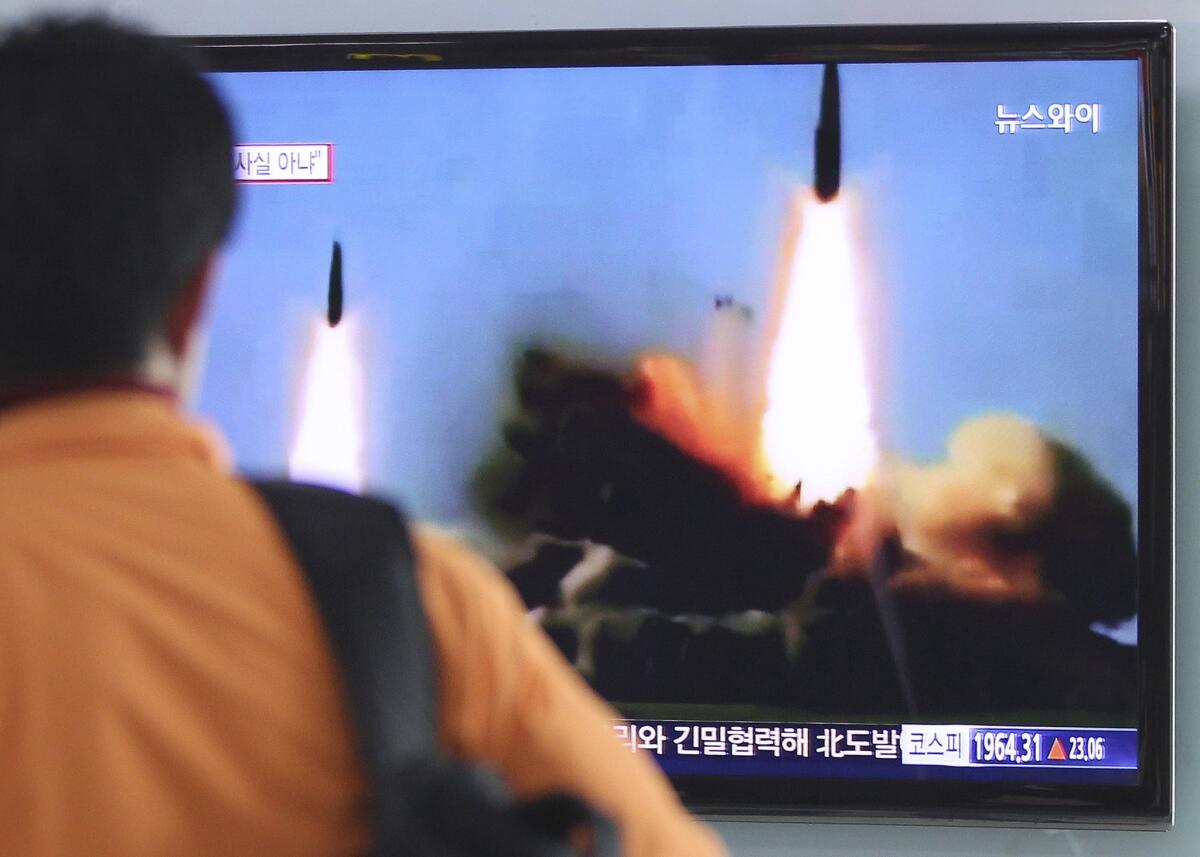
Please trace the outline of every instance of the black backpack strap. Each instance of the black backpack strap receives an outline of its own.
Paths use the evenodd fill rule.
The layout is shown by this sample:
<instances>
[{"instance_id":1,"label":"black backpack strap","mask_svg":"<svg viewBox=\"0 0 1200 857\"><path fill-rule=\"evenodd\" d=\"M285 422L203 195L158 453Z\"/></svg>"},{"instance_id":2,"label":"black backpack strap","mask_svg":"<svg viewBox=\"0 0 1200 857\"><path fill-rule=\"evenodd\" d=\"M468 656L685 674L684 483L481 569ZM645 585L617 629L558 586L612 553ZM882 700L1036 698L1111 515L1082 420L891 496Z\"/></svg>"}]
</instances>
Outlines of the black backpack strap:
<instances>
[{"instance_id":1,"label":"black backpack strap","mask_svg":"<svg viewBox=\"0 0 1200 857\"><path fill-rule=\"evenodd\" d=\"M579 826L591 831L591 857L614 857L619 854L619 836L614 823L577 798L560 793L517 804L498 777L478 766L449 759L437 750L435 677L429 632L416 581L413 554L401 514L390 504L325 488L277 481L255 481L250 482L273 512L304 571L343 676L372 792L376 857L419 855L426 857L580 857L568 843L568 832Z\"/></svg>"},{"instance_id":2,"label":"black backpack strap","mask_svg":"<svg viewBox=\"0 0 1200 857\"><path fill-rule=\"evenodd\" d=\"M386 503L319 487L276 481L255 481L251 483L271 509L294 550L306 576L343 677L372 791L377 853L396 853L403 838L407 807L395 805L405 797L397 791L394 775L413 759L430 756L436 744L436 691L429 633L416 582L412 550L400 511Z\"/></svg>"}]
</instances>

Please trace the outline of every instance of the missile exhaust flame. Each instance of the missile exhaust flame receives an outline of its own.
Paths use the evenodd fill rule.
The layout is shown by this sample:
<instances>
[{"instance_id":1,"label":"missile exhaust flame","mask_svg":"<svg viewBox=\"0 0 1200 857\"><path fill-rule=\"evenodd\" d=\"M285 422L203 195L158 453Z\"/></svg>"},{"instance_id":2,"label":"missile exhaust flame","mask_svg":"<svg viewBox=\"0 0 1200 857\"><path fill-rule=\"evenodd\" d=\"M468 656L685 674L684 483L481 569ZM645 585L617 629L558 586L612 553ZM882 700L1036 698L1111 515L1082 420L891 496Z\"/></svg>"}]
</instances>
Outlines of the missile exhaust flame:
<instances>
[{"instance_id":1,"label":"missile exhaust flame","mask_svg":"<svg viewBox=\"0 0 1200 857\"><path fill-rule=\"evenodd\" d=\"M309 333L307 355L301 389L296 436L290 452L288 472L292 479L358 492L364 488L365 416L365 387L358 347L357 325L354 318L343 318L342 250L339 243L334 241L325 318L313 319Z\"/></svg>"},{"instance_id":2,"label":"missile exhaust flame","mask_svg":"<svg viewBox=\"0 0 1200 857\"><path fill-rule=\"evenodd\" d=\"M849 201L840 199L825 204L806 190L797 192L794 202L794 228L790 230L777 301L776 331L772 341L765 390L766 409L762 421L762 447L772 479L772 492L782 500L799 489L802 506L809 507L821 500L832 502L848 488L862 487L874 471L879 456L873 430L863 334L859 315L859 272L855 254Z\"/></svg>"}]
</instances>

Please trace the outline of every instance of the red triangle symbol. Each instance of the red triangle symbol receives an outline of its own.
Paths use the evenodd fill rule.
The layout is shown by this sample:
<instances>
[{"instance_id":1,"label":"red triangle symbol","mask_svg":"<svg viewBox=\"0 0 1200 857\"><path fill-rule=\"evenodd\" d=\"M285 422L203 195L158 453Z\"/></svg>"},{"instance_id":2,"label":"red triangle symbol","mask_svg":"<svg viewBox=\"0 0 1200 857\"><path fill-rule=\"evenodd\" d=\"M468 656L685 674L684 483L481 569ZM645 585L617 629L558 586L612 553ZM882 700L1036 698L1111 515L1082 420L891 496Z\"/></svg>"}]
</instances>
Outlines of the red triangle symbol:
<instances>
[{"instance_id":1,"label":"red triangle symbol","mask_svg":"<svg viewBox=\"0 0 1200 857\"><path fill-rule=\"evenodd\" d=\"M1048 759L1056 761L1062 761L1066 759L1066 754L1062 743L1060 739L1056 738L1048 755Z\"/></svg>"}]
</instances>

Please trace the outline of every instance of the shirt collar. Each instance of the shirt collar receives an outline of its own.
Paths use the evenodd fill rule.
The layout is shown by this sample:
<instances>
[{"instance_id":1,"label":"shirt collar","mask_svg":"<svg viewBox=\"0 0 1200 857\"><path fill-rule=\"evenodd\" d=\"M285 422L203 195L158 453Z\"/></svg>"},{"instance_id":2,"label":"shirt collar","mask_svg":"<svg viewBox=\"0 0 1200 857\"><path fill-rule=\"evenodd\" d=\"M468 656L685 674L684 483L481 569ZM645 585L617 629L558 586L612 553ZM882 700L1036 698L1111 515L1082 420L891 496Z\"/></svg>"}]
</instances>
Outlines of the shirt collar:
<instances>
[{"instance_id":1,"label":"shirt collar","mask_svg":"<svg viewBox=\"0 0 1200 857\"><path fill-rule=\"evenodd\" d=\"M231 455L225 440L216 428L185 415L174 392L130 377L114 376L70 379L0 387L0 463L47 458L93 456L183 457L197 459L220 470L231 470Z\"/></svg>"},{"instance_id":2,"label":"shirt collar","mask_svg":"<svg viewBox=\"0 0 1200 857\"><path fill-rule=\"evenodd\" d=\"M13 408L57 397L88 392L138 392L158 396L170 401L176 401L176 394L168 388L151 384L131 376L112 374L114 375L74 376L40 380L0 386L0 415Z\"/></svg>"}]
</instances>

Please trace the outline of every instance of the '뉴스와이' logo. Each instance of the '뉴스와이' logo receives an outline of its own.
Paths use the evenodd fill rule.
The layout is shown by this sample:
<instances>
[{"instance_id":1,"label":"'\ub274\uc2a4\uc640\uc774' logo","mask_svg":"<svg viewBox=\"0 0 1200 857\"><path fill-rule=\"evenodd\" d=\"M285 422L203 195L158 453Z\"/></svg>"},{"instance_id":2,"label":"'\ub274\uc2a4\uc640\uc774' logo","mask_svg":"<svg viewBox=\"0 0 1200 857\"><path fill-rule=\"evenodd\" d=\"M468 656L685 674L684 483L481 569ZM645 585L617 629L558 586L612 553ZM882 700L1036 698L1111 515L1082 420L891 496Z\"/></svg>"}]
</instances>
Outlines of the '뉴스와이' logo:
<instances>
[{"instance_id":1,"label":"'\ub274\uc2a4\uc640\uc774' logo","mask_svg":"<svg viewBox=\"0 0 1200 857\"><path fill-rule=\"evenodd\" d=\"M1100 130L1100 103L1093 102L1080 104L1060 103L1051 104L1044 110L1031 103L1023 113L1017 107L1014 112L1008 112L1005 105L1000 104L996 106L996 124L999 134L1015 134L1021 130L1056 130L1067 134L1090 127L1090 133L1097 134Z\"/></svg>"}]
</instances>

